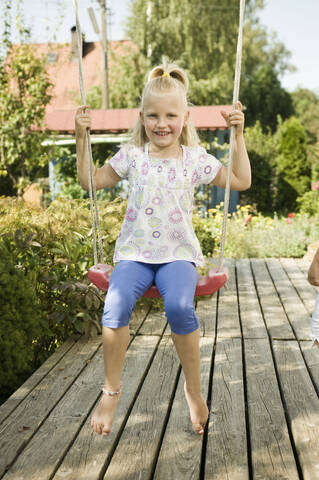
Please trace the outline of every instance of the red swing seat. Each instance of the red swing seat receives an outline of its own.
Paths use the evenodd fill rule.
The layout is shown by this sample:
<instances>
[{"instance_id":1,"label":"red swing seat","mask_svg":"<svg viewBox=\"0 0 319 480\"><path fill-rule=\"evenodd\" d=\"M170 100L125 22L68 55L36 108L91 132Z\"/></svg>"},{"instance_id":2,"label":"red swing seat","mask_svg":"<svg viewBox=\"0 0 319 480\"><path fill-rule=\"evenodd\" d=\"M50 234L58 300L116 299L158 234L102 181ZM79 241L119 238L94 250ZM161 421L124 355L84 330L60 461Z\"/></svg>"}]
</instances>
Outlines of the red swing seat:
<instances>
[{"instance_id":1,"label":"red swing seat","mask_svg":"<svg viewBox=\"0 0 319 480\"><path fill-rule=\"evenodd\" d=\"M207 276L199 276L199 278L195 292L195 296L211 295L223 286L227 282L229 275L228 269L223 267L219 272L216 268L211 268ZM88 277L90 281L100 289L104 291L108 291L109 279L113 269L112 265L102 264L98 264L91 267L88 272ZM152 285L143 295L143 297L154 298L159 298L161 296L156 286Z\"/></svg>"}]
</instances>

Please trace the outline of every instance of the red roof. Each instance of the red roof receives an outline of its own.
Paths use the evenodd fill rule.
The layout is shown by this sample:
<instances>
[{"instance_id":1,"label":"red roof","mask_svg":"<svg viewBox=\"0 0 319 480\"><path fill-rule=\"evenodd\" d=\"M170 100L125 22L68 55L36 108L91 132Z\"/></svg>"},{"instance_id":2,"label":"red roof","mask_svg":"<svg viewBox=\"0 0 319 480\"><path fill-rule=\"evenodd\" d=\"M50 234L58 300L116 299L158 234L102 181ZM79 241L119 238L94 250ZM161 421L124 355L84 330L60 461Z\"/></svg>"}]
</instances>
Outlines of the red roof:
<instances>
[{"instance_id":1,"label":"red roof","mask_svg":"<svg viewBox=\"0 0 319 480\"><path fill-rule=\"evenodd\" d=\"M101 133L124 132L130 130L134 125L138 116L139 108L133 109L121 109L99 110L91 110L92 125L91 132ZM202 130L214 130L218 129L225 130L227 126L220 112L222 109L228 113L232 110L232 105L223 105L221 106L204 106L190 107L191 117L196 128ZM47 112L45 118L45 123L47 128L52 131L63 133L74 133L74 120L75 110L56 110Z\"/></svg>"}]
</instances>

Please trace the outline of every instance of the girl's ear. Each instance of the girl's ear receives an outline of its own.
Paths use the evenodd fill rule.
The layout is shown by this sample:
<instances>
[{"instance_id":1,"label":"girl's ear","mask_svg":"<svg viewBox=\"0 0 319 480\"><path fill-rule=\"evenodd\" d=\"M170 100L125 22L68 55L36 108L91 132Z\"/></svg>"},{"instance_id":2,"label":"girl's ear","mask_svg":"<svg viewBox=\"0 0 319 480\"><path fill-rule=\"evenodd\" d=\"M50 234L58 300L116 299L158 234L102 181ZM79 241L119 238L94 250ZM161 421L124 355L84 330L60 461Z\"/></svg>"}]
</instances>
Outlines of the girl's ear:
<instances>
[{"instance_id":1,"label":"girl's ear","mask_svg":"<svg viewBox=\"0 0 319 480\"><path fill-rule=\"evenodd\" d=\"M182 126L186 126L189 119L190 113L190 111L188 110L185 115L184 120L184 125Z\"/></svg>"},{"instance_id":2,"label":"girl's ear","mask_svg":"<svg viewBox=\"0 0 319 480\"><path fill-rule=\"evenodd\" d=\"M144 126L144 116L142 111L140 111L139 114L140 120L142 125Z\"/></svg>"}]
</instances>

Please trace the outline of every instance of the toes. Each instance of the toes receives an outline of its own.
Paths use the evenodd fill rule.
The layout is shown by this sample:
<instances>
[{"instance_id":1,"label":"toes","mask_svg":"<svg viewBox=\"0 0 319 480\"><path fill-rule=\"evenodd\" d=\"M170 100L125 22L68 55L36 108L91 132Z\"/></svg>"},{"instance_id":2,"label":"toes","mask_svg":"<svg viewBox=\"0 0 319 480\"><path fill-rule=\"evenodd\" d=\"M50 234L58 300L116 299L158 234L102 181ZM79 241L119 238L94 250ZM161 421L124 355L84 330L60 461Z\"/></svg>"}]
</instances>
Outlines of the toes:
<instances>
[{"instance_id":1,"label":"toes","mask_svg":"<svg viewBox=\"0 0 319 480\"><path fill-rule=\"evenodd\" d=\"M100 434L98 425L96 424L94 424L93 427L93 431L98 434Z\"/></svg>"},{"instance_id":2,"label":"toes","mask_svg":"<svg viewBox=\"0 0 319 480\"><path fill-rule=\"evenodd\" d=\"M102 430L104 426L102 423L102 425L94 422L94 420L91 421L92 428L94 432L100 435L102 434Z\"/></svg>"},{"instance_id":3,"label":"toes","mask_svg":"<svg viewBox=\"0 0 319 480\"><path fill-rule=\"evenodd\" d=\"M110 433L110 428L105 425L103 424L105 423L99 423L94 421L94 418L92 418L91 421L91 426L93 431L99 435L108 436Z\"/></svg>"},{"instance_id":4,"label":"toes","mask_svg":"<svg viewBox=\"0 0 319 480\"><path fill-rule=\"evenodd\" d=\"M199 423L200 424L193 424L194 431L198 434L201 435L204 433L205 425L203 425Z\"/></svg>"}]
</instances>

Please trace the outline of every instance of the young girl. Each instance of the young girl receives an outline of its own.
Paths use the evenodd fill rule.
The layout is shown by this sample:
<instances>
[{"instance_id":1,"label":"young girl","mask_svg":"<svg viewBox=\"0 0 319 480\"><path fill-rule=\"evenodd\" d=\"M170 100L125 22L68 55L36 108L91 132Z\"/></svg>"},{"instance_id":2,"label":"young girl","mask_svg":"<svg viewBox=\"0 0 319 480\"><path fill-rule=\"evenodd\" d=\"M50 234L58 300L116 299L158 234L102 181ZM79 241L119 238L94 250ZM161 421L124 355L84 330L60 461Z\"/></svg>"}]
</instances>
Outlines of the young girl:
<instances>
[{"instance_id":1,"label":"young girl","mask_svg":"<svg viewBox=\"0 0 319 480\"><path fill-rule=\"evenodd\" d=\"M114 257L115 267L111 276L102 319L105 378L102 398L93 415L91 425L95 433L109 435L116 407L121 396L120 377L129 340L129 320L136 301L154 281L162 296L173 340L185 375L184 389L194 431L202 435L208 418L208 408L201 392L200 375L199 325L194 308L193 300L198 277L195 266L204 264L200 246L192 226L192 211L194 188L202 183L225 187L227 171L218 160L199 146L199 139L191 122L187 99L188 81L186 72L174 64L164 64L154 68L150 73L142 95L139 117L133 132L132 143L121 148L117 154L101 168L95 169L94 174L97 189L110 188L125 177L129 180L130 188L126 215L116 245ZM231 178L231 190L243 190L249 188L251 181L250 165L243 137L244 117L240 101L231 115L221 112L228 125L236 128L235 154ZM87 165L85 155L85 134L92 124L86 106L77 108L75 119L78 176L82 188L88 189Z\"/></svg>"}]
</instances>

